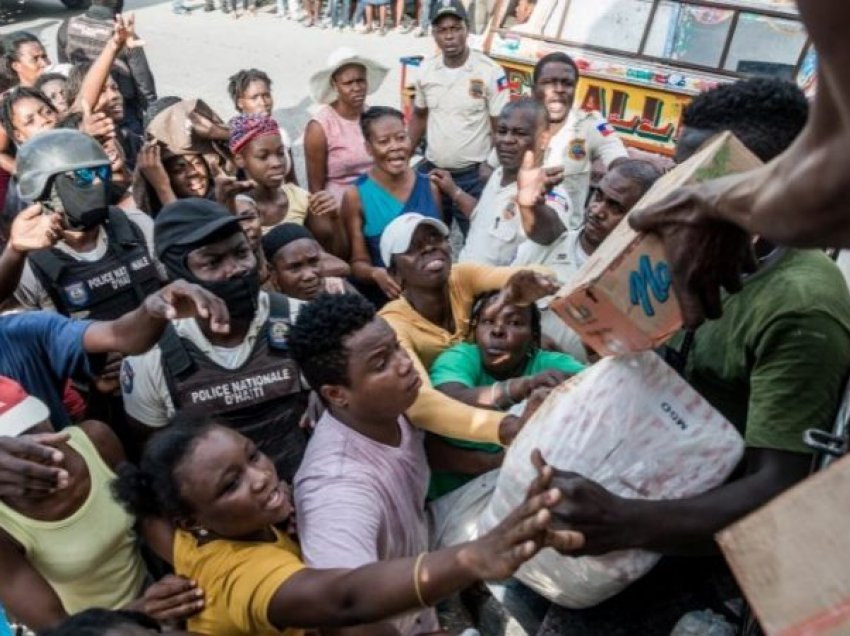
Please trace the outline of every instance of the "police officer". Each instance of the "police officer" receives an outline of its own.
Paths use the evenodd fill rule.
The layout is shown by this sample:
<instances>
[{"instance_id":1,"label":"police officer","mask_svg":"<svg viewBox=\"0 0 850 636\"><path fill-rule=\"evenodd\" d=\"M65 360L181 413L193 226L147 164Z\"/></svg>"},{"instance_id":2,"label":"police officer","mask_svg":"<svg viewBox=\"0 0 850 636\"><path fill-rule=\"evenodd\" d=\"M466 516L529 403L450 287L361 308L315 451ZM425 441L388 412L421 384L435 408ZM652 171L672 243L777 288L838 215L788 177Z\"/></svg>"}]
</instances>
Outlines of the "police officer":
<instances>
[{"instance_id":1,"label":"police officer","mask_svg":"<svg viewBox=\"0 0 850 636\"><path fill-rule=\"evenodd\" d=\"M594 160L600 159L607 169L614 161L628 156L622 141L618 138L613 128L600 113L574 108L575 89L579 78L578 66L568 55L562 52L555 52L542 57L535 66L533 72L534 97L543 103L549 114L549 132L551 136L544 161L545 166L564 166L564 187L570 198L568 229L573 230L581 226L591 181L591 167Z\"/></svg>"},{"instance_id":2,"label":"police officer","mask_svg":"<svg viewBox=\"0 0 850 636\"><path fill-rule=\"evenodd\" d=\"M306 434L299 424L307 404L307 392L301 381L299 368L288 353L287 338L290 323L288 298L280 294L261 291L256 257L240 224L240 220L219 204L205 199L187 198L165 205L155 221L156 252L171 279L182 278L203 287L225 301L230 315L230 331L226 334L214 332L206 319L174 320L157 347L143 355L125 359L121 371L121 386L128 419L147 434L166 425L178 409L209 417L230 426L252 439L274 462L280 476L290 482L301 461L306 444Z\"/></svg>"},{"instance_id":3,"label":"police officer","mask_svg":"<svg viewBox=\"0 0 850 636\"><path fill-rule=\"evenodd\" d=\"M492 149L495 122L509 98L509 88L506 75L500 66L479 52L473 51L467 46L468 22L466 11L459 0L438 0L431 22L433 35L441 53L424 61L416 79L414 109L409 128L413 148L417 147L427 129L427 147L424 161L416 169L427 174L435 168L448 170L459 189L478 199L491 170L486 161ZM463 234L467 234L469 221L456 204L457 196L444 195L443 212L451 211Z\"/></svg>"},{"instance_id":4,"label":"police officer","mask_svg":"<svg viewBox=\"0 0 850 636\"><path fill-rule=\"evenodd\" d=\"M17 159L20 195L26 202L40 202L45 211L60 213L65 225L61 240L51 248L30 252L15 296L24 307L52 309L67 316L100 320L112 320L138 307L146 296L160 288L161 280L148 246L152 233L152 221L140 212L128 212L108 205L110 188L110 161L103 149L92 137L74 130L61 129L46 132L32 138L20 148Z\"/></svg>"}]
</instances>

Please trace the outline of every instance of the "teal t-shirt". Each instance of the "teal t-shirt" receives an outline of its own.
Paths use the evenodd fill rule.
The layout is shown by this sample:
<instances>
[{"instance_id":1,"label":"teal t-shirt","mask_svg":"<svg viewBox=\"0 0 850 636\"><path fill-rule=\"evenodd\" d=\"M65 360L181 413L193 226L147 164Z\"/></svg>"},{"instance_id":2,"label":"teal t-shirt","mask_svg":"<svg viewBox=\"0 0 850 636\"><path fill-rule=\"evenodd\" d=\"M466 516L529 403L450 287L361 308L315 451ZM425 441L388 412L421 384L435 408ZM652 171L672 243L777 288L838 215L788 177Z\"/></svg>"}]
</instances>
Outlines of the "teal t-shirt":
<instances>
[{"instance_id":1,"label":"teal t-shirt","mask_svg":"<svg viewBox=\"0 0 850 636\"><path fill-rule=\"evenodd\" d=\"M434 387L449 383L458 383L470 388L491 386L498 381L484 371L478 345L470 343L461 343L451 347L440 354L434 362L429 372L431 382ZM549 370L557 370L573 375L584 369L584 365L565 353L537 350L519 377L532 375ZM432 475L428 498L433 499L456 489L471 480L473 476L445 471L434 471ZM501 451L502 447L498 445L447 438L442 439L460 448L495 453Z\"/></svg>"},{"instance_id":2,"label":"teal t-shirt","mask_svg":"<svg viewBox=\"0 0 850 636\"><path fill-rule=\"evenodd\" d=\"M811 452L802 441L803 432L809 428L831 429L843 387L850 371L850 295L839 269L823 253L812 250L783 250L775 254L762 270L746 280L741 292L724 297L722 318L704 323L696 332L686 368L686 376L691 385L740 430L749 447L804 453Z\"/></svg>"}]
</instances>

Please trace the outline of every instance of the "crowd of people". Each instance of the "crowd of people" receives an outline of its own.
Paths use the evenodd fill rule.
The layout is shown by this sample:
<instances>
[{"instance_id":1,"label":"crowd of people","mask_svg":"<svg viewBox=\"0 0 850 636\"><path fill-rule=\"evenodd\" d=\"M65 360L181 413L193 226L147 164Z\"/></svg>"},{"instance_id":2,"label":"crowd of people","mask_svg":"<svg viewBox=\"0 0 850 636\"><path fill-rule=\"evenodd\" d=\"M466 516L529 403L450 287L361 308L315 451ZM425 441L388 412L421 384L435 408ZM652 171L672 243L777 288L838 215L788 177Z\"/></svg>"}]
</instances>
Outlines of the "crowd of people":
<instances>
[{"instance_id":1,"label":"crowd of people","mask_svg":"<svg viewBox=\"0 0 850 636\"><path fill-rule=\"evenodd\" d=\"M847 184L821 163L847 149L824 145L823 129L842 125L848 87L815 0L800 7L824 56L825 80L813 106L792 83L758 78L723 84L696 97L684 113L674 161L681 164L717 133L730 131L766 165L755 177L735 177L680 191L651 207L628 214L662 174L659 164L632 157L602 115L573 104L580 69L565 52L548 53L533 68L533 94L513 100L503 69L467 44L469 17L460 0L441 0L427 18L438 52L419 69L412 115L407 119L394 106L367 104L389 69L349 48L336 50L310 80L310 93L320 107L303 131L306 184L299 184L289 137L273 117L272 78L261 69L243 69L226 81L235 114L223 119L198 94L160 97L133 22L113 0L94 0L91 9L61 25L57 43L59 65L52 65L43 42L26 32L3 39L0 151L0 562L0 607L11 621L43 635L139 633L163 629L209 635L330 633L410 636L442 633L444 598L460 603L474 628L484 581L498 583L527 606L538 634L666 636L684 615L709 608L731 623L742 620L735 581L714 547L713 535L806 477L813 463L802 432L832 426L850 371L850 291L841 271L824 251L782 246L846 241L848 223L835 199ZM687 327L657 352L738 429L747 444L744 459L726 484L696 497L658 501L619 497L586 477L550 466L538 451L530 457L537 474L521 505L491 530L456 546L439 542L433 529L450 522L462 494L499 469L511 443L552 389L599 360L549 305L626 216L637 228L658 232L666 244ZM511 577L522 564L548 547L574 557L640 548L665 555L650 573L596 607L574 610L550 604ZM822 170L817 200L803 198L797 182L815 167L787 159L803 143ZM329 13L348 24L349 3L331 1ZM367 25L377 6L382 30L388 7L365 2ZM306 1L307 27L319 21L319 4ZM798 217L817 208L816 228ZM797 197L790 212L780 197Z\"/></svg>"},{"instance_id":2,"label":"crowd of people","mask_svg":"<svg viewBox=\"0 0 850 636\"><path fill-rule=\"evenodd\" d=\"M430 16L434 9L433 4L442 0L417 0L409 7L406 0L330 0L325 3L321 0L275 0L274 16L301 23L305 28L332 29L340 32L353 31L364 35L373 34L383 36L390 32L425 37L430 33ZM204 0L203 12L213 12L218 10L237 19L245 15L257 16L257 0L244 0L240 3L236 0ZM178 15L190 15L194 9L187 6L184 0L172 0L172 12ZM486 13L477 21L483 23L490 17L483 2L479 11ZM474 12L477 3L473 0L471 4ZM477 31L484 27L482 23Z\"/></svg>"}]
</instances>

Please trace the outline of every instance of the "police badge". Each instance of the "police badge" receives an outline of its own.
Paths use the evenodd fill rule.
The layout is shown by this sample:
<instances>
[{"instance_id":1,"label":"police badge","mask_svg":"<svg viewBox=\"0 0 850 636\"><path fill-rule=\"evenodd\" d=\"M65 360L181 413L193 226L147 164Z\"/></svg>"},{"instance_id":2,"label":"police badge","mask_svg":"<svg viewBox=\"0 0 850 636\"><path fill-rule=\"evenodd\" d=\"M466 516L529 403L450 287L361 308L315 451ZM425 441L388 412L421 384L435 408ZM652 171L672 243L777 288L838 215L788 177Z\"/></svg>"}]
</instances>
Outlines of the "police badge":
<instances>
[{"instance_id":1,"label":"police badge","mask_svg":"<svg viewBox=\"0 0 850 636\"><path fill-rule=\"evenodd\" d=\"M485 85L483 80L477 79L469 79L469 94L471 98L479 99L484 98L485 94Z\"/></svg>"},{"instance_id":2,"label":"police badge","mask_svg":"<svg viewBox=\"0 0 850 636\"><path fill-rule=\"evenodd\" d=\"M89 295L84 282L78 282L64 287L64 291L67 301L71 306L76 307L84 306L89 301Z\"/></svg>"},{"instance_id":3,"label":"police badge","mask_svg":"<svg viewBox=\"0 0 850 636\"><path fill-rule=\"evenodd\" d=\"M277 349L284 350L288 349L288 334L290 329L290 325L288 321L284 319L270 319L268 335L269 333L269 342L272 347Z\"/></svg>"},{"instance_id":4,"label":"police badge","mask_svg":"<svg viewBox=\"0 0 850 636\"><path fill-rule=\"evenodd\" d=\"M573 160L583 160L587 155L585 139L576 138L569 141L567 148L568 150L568 157Z\"/></svg>"}]
</instances>

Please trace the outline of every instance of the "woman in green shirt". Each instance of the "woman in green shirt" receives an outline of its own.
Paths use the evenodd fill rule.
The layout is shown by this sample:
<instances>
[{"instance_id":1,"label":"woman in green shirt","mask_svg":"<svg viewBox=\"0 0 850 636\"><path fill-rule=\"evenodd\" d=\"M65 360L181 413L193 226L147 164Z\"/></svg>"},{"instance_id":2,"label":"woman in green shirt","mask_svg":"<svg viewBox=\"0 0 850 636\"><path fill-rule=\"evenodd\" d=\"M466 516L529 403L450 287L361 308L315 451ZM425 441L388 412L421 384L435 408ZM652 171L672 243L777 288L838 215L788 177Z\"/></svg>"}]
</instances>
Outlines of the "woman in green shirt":
<instances>
[{"instance_id":1,"label":"woman in green shirt","mask_svg":"<svg viewBox=\"0 0 850 636\"><path fill-rule=\"evenodd\" d=\"M429 373L433 387L451 397L473 406L498 410L506 410L524 401L538 388L552 388L583 369L583 365L568 354L541 350L540 312L534 304L527 306L506 305L499 309L494 302L500 292L494 291L480 296L473 305L470 326L474 342L458 344L441 353L432 366ZM479 475L499 467L503 457L503 448L497 445L430 436L427 446L433 474L428 498L436 498L454 490Z\"/></svg>"}]
</instances>

